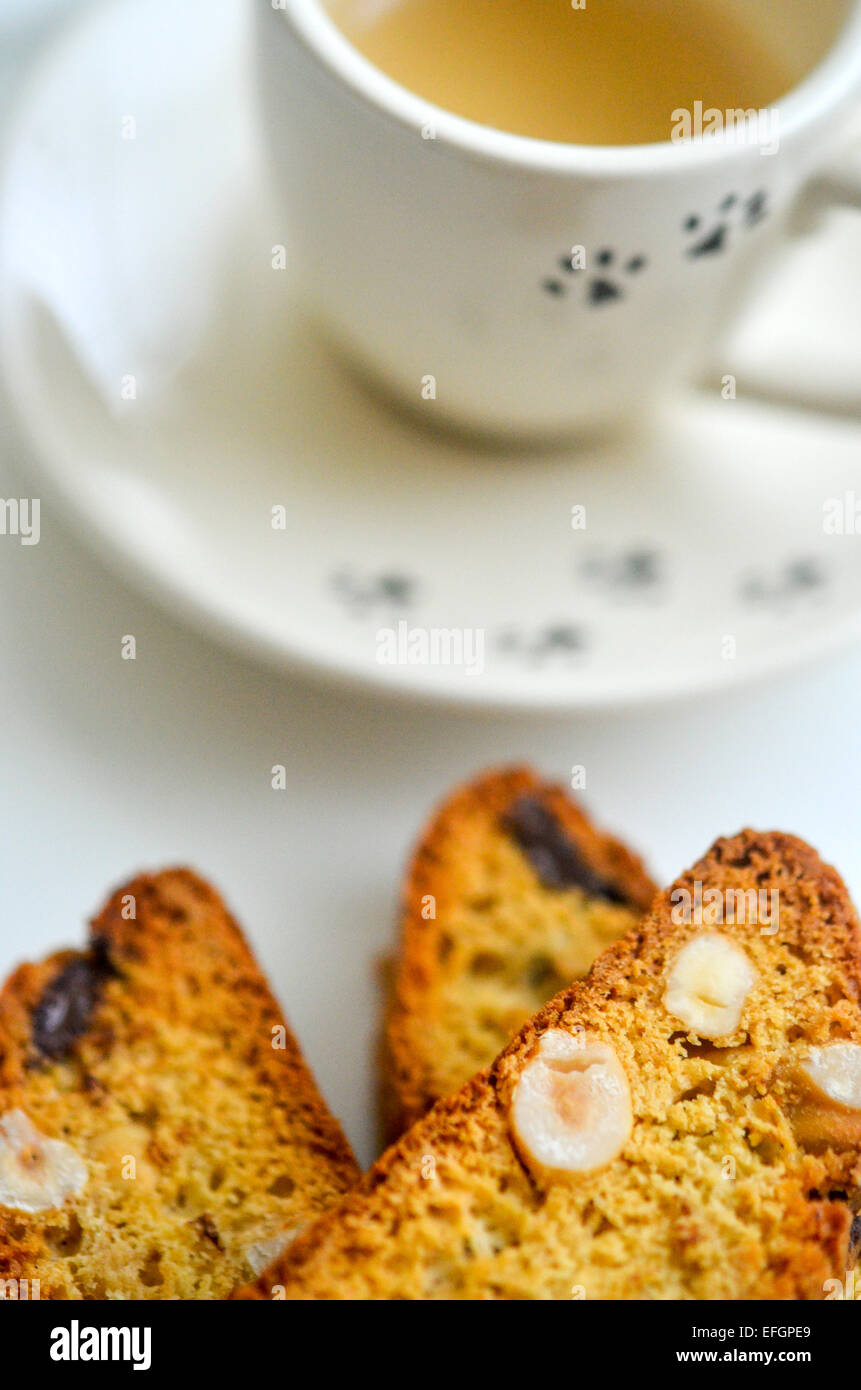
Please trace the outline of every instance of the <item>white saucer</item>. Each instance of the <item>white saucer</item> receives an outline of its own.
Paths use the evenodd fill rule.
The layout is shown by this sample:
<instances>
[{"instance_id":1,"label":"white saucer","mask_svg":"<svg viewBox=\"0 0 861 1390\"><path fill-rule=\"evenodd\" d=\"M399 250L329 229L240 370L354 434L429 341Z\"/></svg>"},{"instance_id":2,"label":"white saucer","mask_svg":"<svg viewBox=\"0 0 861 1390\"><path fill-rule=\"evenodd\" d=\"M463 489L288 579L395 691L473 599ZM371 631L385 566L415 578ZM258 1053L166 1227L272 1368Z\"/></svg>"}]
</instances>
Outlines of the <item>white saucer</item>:
<instances>
[{"instance_id":1,"label":"white saucer","mask_svg":"<svg viewBox=\"0 0 861 1390\"><path fill-rule=\"evenodd\" d=\"M656 420L647 438L581 452L500 454L432 434L367 394L297 315L289 273L272 271L269 253L281 227L254 166L241 196L241 232L218 286L219 312L204 349L185 368L168 403L112 412L90 384L53 317L5 265L2 352L8 394L33 444L33 486L58 502L92 546L161 603L223 641L274 664L415 696L477 706L570 710L624 705L730 685L810 659L861 636L861 537L827 535L822 522L827 501L861 493L861 424L850 415L798 412L744 398L757 373L740 348L726 369L739 373L739 400L695 393ZM114 3L79 22L39 68L14 126L5 178L4 227L24 198L50 199L45 141L84 145L96 163L117 133L102 120L106 54L115 77L135 56L132 26L161 26L166 40L180 0L154 0L146 7ZM485 634L484 668L379 663L377 633L461 628ZM250 121L253 99L246 47L237 44L211 117L213 132ZM839 225L816 251L830 265L841 303L861 301L861 267ZM828 327L806 321L804 349L820 362L840 353ZM162 96L154 68L148 91L137 90L135 114L142 127ZM238 1L210 7L210 25L235 25ZM803 368L787 348L787 396ZM767 378L780 355L767 333ZM272 508L285 508L286 528L272 529ZM586 529L572 529L574 507L585 507Z\"/></svg>"}]
</instances>

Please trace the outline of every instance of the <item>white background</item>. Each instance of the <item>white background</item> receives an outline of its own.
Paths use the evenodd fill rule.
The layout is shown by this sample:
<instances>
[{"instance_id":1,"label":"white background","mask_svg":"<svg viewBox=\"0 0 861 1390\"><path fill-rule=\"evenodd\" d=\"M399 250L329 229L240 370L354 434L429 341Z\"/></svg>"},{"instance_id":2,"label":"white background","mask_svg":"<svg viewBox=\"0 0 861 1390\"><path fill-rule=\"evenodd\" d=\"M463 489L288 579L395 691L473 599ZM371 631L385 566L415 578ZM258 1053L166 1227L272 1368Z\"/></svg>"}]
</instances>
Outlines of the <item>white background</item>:
<instances>
[{"instance_id":1,"label":"white background","mask_svg":"<svg viewBox=\"0 0 861 1390\"><path fill-rule=\"evenodd\" d=\"M0 768L4 795L0 858L0 969L52 948L82 942L85 920L112 886L139 868L186 862L215 880L246 927L322 1086L364 1163L374 1156L374 1051L379 1021L378 961L391 945L399 879L407 849L433 801L453 783L489 763L525 759L564 781L574 763L587 767L587 802L596 817L644 853L656 877L666 881L701 854L716 836L748 825L789 830L811 841L861 895L859 682L861 658L857 652L776 684L631 716L545 720L457 715L323 691L256 669L181 628L103 570L43 505L41 543L33 548L0 536ZM0 416L0 496L26 494L27 451ZM271 791L269 770L278 762L287 766L287 791ZM120 641L127 632L137 636L137 661L121 661Z\"/></svg>"}]
</instances>

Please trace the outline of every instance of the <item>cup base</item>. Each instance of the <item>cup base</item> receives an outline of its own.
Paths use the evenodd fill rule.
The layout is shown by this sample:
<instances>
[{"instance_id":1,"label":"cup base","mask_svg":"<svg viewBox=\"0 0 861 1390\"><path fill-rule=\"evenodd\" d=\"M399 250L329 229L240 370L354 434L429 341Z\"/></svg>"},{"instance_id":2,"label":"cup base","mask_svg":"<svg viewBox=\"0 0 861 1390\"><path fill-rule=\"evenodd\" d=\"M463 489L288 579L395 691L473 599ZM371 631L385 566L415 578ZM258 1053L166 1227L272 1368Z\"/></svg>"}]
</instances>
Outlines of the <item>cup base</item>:
<instances>
[{"instance_id":1,"label":"cup base","mask_svg":"<svg viewBox=\"0 0 861 1390\"><path fill-rule=\"evenodd\" d=\"M608 415L574 418L549 422L525 419L514 414L501 419L489 409L486 416L464 415L438 398L417 399L414 389L408 394L376 367L357 346L346 341L341 333L308 308L307 317L328 353L374 402L399 419L411 430L476 449L484 457L497 455L501 458L526 451L532 456L550 455L575 448L591 449L626 438L636 432L652 411L653 400L647 398L627 402Z\"/></svg>"}]
</instances>

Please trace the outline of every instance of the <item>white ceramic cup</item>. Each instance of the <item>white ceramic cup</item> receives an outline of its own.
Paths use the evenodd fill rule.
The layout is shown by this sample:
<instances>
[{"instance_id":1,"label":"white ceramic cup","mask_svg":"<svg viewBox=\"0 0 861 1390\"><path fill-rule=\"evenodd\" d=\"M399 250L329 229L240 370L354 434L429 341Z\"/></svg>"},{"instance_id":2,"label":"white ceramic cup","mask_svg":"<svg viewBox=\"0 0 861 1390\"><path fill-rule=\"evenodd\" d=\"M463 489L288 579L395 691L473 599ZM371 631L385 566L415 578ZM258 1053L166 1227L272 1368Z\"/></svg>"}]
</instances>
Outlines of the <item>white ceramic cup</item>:
<instances>
[{"instance_id":1,"label":"white ceramic cup","mask_svg":"<svg viewBox=\"0 0 861 1390\"><path fill-rule=\"evenodd\" d=\"M861 94L861 2L852 0L780 0L779 18L773 0L721 0L728 6L743 4L749 22L759 20L780 54L811 55L810 75L777 106L777 148L765 153L764 122L746 137L621 147L575 146L526 138L485 127L435 107L391 80L356 51L317 0L260 0L257 39L264 123L289 229L288 247L301 292L316 316L374 376L409 404L434 399L432 417L495 433L542 434L599 429L630 416L703 366L751 268L775 246L795 209L832 198L861 202L857 185L826 173Z\"/></svg>"}]
</instances>

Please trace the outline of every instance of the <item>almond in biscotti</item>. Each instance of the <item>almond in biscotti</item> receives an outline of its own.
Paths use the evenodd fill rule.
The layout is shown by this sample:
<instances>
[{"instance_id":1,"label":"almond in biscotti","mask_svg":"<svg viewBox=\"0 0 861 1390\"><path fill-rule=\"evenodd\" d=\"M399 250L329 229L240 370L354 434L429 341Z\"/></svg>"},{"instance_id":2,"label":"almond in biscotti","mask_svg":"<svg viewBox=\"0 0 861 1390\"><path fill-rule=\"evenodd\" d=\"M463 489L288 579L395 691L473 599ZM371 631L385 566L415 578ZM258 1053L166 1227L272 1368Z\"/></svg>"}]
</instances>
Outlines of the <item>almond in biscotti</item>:
<instances>
[{"instance_id":1,"label":"almond in biscotti","mask_svg":"<svg viewBox=\"0 0 861 1390\"><path fill-rule=\"evenodd\" d=\"M22 1110L15 1108L0 1116L0 1206L21 1212L35 1213L62 1207L68 1198L79 1195L87 1184L88 1172L87 1167L72 1147L63 1141L49 1138L39 1132Z\"/></svg>"},{"instance_id":2,"label":"almond in biscotti","mask_svg":"<svg viewBox=\"0 0 861 1390\"><path fill-rule=\"evenodd\" d=\"M702 932L686 943L674 960L668 972L664 1000L667 1012L698 1036L713 1039L732 1034L738 1029L746 1002L756 982L756 973L744 949L726 936L715 932Z\"/></svg>"},{"instance_id":3,"label":"almond in biscotti","mask_svg":"<svg viewBox=\"0 0 861 1390\"><path fill-rule=\"evenodd\" d=\"M517 1081L511 1106L511 1125L516 1145L527 1165L548 1180L566 1173L589 1172L604 1166L618 1156L630 1136L633 1124L630 1089L625 1073L613 1048L607 1042L559 1029L550 1029L541 1036L533 1057L528 1060Z\"/></svg>"},{"instance_id":4,"label":"almond in biscotti","mask_svg":"<svg viewBox=\"0 0 861 1390\"><path fill-rule=\"evenodd\" d=\"M812 1153L835 1152L861 1152L861 1045L854 1042L836 1040L827 1044L810 1047L804 1055L787 1064L783 1072L789 1088L789 1114L794 1134L799 1144Z\"/></svg>"}]
</instances>

